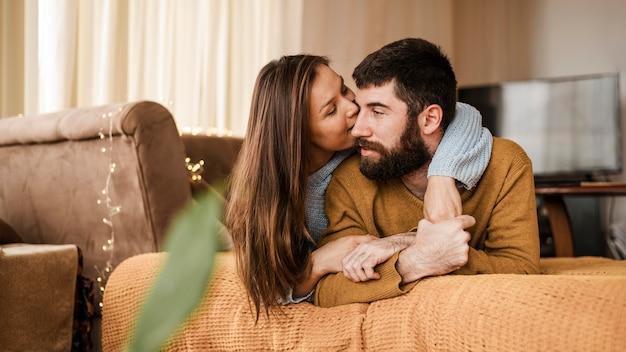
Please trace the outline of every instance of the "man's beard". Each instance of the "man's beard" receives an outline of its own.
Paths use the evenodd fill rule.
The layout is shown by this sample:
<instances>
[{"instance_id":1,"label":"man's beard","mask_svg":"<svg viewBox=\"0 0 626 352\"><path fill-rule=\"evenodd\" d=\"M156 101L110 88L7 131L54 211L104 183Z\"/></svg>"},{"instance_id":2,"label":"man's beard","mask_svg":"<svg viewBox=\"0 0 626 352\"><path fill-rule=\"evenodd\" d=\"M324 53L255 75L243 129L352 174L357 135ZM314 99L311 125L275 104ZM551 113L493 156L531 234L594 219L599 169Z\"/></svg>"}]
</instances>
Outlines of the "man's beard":
<instances>
[{"instance_id":1,"label":"man's beard","mask_svg":"<svg viewBox=\"0 0 626 352\"><path fill-rule=\"evenodd\" d=\"M431 160L432 157L419 133L419 128L414 120L405 130L400 139L399 146L390 149L386 148L378 143L357 139L356 144L357 148L361 146L379 153L378 161L372 160L373 157L365 157L361 156L360 163L360 171L368 178L374 180L389 180L394 178L398 178L411 172L419 169Z\"/></svg>"}]
</instances>

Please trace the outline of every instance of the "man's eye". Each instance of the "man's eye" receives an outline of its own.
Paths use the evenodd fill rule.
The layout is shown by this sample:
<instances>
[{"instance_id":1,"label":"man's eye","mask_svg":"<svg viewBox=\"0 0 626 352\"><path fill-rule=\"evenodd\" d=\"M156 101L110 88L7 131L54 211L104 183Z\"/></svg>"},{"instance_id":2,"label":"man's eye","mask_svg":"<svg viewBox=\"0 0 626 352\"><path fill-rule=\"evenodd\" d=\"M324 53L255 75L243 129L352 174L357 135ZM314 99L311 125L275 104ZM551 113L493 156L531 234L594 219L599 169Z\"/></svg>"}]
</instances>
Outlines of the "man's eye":
<instances>
[{"instance_id":1,"label":"man's eye","mask_svg":"<svg viewBox=\"0 0 626 352\"><path fill-rule=\"evenodd\" d=\"M344 96L348 94L349 90L349 88L348 87L344 85L342 88L341 92L342 96Z\"/></svg>"}]
</instances>

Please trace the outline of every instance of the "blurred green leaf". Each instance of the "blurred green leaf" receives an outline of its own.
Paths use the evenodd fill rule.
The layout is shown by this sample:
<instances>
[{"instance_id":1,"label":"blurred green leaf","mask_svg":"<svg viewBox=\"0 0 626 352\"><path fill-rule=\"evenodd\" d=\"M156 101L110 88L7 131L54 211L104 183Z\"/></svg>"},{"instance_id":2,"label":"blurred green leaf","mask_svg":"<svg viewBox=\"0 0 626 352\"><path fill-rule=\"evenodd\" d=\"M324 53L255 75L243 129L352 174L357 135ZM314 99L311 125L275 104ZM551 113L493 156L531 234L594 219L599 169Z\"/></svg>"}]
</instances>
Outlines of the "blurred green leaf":
<instances>
[{"instance_id":1,"label":"blurred green leaf","mask_svg":"<svg viewBox=\"0 0 626 352\"><path fill-rule=\"evenodd\" d=\"M158 351L173 335L193 311L202 298L210 279L218 244L217 235L220 230L223 205L221 197L212 192L208 192L180 213L173 222L164 243L164 250L169 253L163 268L152 289L139 315L134 336L129 347L129 351Z\"/></svg>"}]
</instances>

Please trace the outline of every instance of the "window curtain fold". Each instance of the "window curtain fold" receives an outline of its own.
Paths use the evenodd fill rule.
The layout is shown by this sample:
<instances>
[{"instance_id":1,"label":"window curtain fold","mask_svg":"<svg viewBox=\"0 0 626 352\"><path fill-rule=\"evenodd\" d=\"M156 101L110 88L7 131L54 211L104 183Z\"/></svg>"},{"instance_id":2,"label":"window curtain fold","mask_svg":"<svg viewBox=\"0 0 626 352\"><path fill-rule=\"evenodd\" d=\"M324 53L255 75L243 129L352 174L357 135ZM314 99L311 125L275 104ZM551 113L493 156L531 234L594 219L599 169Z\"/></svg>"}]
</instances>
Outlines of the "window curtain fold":
<instances>
[{"instance_id":1,"label":"window curtain fold","mask_svg":"<svg viewBox=\"0 0 626 352\"><path fill-rule=\"evenodd\" d=\"M41 0L0 0L0 117L49 112L67 108L100 105L116 102L151 100L161 103L171 111L181 132L245 135L251 96L257 73L266 63L283 55L309 53L329 56L331 67L346 78L346 83L352 87L350 76L354 67L370 52L394 40L409 36L423 37L440 44L453 60L453 0L391 0L382 2L377 0Z\"/></svg>"},{"instance_id":2,"label":"window curtain fold","mask_svg":"<svg viewBox=\"0 0 626 352\"><path fill-rule=\"evenodd\" d=\"M264 64L282 55L301 51L302 0L111 0L91 1L69 0L0 0L0 117L50 112L68 108L147 99L159 102L172 111L181 132L244 135L248 116L250 98L257 73Z\"/></svg>"}]
</instances>

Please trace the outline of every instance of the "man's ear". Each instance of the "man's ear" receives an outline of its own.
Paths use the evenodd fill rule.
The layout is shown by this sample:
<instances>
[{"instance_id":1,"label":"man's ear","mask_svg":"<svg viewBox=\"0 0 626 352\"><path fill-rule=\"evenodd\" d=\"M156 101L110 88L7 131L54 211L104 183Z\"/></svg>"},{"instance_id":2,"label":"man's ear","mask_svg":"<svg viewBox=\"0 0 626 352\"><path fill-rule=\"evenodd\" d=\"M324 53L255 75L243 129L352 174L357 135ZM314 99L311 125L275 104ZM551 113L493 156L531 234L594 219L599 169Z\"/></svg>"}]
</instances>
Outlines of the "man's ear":
<instances>
[{"instance_id":1,"label":"man's ear","mask_svg":"<svg viewBox=\"0 0 626 352\"><path fill-rule=\"evenodd\" d=\"M438 131L443 117L443 112L441 106L437 104L433 104L428 106L423 110L422 114L422 121L423 125L421 126L423 133L428 135Z\"/></svg>"}]
</instances>

